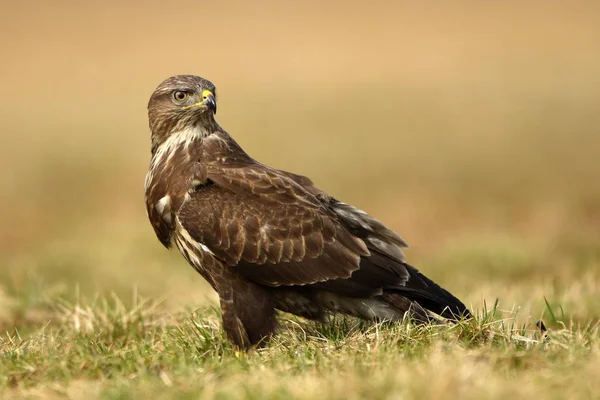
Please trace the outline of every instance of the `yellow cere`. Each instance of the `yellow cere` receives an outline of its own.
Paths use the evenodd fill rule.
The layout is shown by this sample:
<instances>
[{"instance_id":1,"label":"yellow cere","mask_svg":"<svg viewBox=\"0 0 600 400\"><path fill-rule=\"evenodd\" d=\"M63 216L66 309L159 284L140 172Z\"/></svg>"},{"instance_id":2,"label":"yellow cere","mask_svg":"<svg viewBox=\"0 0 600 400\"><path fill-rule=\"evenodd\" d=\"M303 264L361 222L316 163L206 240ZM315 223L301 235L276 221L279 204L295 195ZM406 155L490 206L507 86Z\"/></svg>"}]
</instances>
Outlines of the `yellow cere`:
<instances>
[{"instance_id":1,"label":"yellow cere","mask_svg":"<svg viewBox=\"0 0 600 400\"><path fill-rule=\"evenodd\" d=\"M204 90L202 93L202 101L200 102L194 103L194 104L182 107L182 109L188 109L194 107L198 107L203 105L203 101L207 99L210 96L214 96L212 92L209 90Z\"/></svg>"}]
</instances>

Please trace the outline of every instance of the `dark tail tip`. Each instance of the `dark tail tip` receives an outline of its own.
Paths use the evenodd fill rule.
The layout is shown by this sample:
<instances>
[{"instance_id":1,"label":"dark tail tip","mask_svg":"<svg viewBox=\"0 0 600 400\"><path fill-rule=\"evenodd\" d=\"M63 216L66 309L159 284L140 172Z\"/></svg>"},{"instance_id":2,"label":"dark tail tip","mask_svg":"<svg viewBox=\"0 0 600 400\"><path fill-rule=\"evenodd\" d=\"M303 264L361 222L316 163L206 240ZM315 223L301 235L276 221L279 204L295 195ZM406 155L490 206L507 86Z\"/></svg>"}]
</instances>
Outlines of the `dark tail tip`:
<instances>
[{"instance_id":1,"label":"dark tail tip","mask_svg":"<svg viewBox=\"0 0 600 400\"><path fill-rule=\"evenodd\" d=\"M473 316L468 308L457 298L453 295L422 274L415 268L407 264L406 267L411 277L406 284L406 287L399 290L404 296L420 305L420 306L445 318L454 321Z\"/></svg>"}]
</instances>

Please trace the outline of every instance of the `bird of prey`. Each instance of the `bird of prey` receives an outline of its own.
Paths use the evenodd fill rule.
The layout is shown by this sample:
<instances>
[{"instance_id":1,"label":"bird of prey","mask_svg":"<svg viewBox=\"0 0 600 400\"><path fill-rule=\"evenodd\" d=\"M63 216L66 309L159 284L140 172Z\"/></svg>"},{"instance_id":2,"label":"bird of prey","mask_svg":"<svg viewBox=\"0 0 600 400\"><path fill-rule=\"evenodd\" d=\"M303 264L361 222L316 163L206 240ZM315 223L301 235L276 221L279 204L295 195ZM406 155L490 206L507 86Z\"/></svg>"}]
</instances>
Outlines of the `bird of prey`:
<instances>
[{"instance_id":1,"label":"bird of prey","mask_svg":"<svg viewBox=\"0 0 600 400\"><path fill-rule=\"evenodd\" d=\"M151 132L151 161L145 184L145 200L149 219L160 242L168 248L175 245L188 262L205 278L219 295L224 329L228 337L237 347L247 349L263 342L276 330L276 309L314 320L323 320L327 314L341 313L371 320L400 320L407 313L416 321L428 322L433 317L431 313L452 320L471 315L463 303L406 262L402 249L407 246L400 236L360 209L340 201L317 188L309 178L270 167L252 159L214 119L217 110L215 86L208 80L192 75L177 75L164 80L152 94L148 106L149 125Z\"/></svg>"}]
</instances>

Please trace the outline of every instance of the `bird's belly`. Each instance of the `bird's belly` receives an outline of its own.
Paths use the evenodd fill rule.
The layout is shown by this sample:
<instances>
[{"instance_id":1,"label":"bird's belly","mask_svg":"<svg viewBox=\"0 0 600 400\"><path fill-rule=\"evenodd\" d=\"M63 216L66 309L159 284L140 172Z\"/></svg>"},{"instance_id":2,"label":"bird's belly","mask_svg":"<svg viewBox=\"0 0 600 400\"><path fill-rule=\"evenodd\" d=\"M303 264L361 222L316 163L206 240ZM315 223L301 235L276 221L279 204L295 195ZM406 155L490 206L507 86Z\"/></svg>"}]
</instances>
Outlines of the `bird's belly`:
<instances>
[{"instance_id":1,"label":"bird's belly","mask_svg":"<svg viewBox=\"0 0 600 400\"><path fill-rule=\"evenodd\" d=\"M400 314L383 301L375 297L367 298L356 298L339 295L332 292L324 291L319 291L316 296L317 302L329 311L335 313L342 313L369 320L393 320L401 318L403 313L399 315Z\"/></svg>"},{"instance_id":2,"label":"bird's belly","mask_svg":"<svg viewBox=\"0 0 600 400\"><path fill-rule=\"evenodd\" d=\"M404 313L391 307L384 301L377 297L365 298L358 298L343 296L327 291L317 291L295 290L292 288L278 287L274 292L275 306L280 310L311 319L323 320L324 313L340 313L354 316L360 318L370 320L394 320L401 319Z\"/></svg>"}]
</instances>

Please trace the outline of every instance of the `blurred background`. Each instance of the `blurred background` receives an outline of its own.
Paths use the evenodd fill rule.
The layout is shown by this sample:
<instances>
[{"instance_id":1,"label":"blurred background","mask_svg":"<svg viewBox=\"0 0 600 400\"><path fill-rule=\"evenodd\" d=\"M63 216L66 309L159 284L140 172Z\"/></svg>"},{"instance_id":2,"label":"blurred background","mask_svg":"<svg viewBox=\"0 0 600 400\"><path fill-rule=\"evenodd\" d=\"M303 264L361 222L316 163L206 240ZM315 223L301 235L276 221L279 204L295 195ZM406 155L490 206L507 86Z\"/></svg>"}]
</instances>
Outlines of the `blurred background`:
<instances>
[{"instance_id":1,"label":"blurred background","mask_svg":"<svg viewBox=\"0 0 600 400\"><path fill-rule=\"evenodd\" d=\"M407 252L408 260L477 310L499 297L501 308L540 317L545 297L575 320L600 317L600 100L600 6L593 2L498 2L406 3L394 1L213 2L195 1L127 3L114 1L3 2L0 47L0 326L9 327L44 317L35 306L53 296L92 296L113 292L127 300L135 293L162 298L170 310L213 303L216 296L178 254L167 252L158 242L145 215L143 184L150 157L146 110L148 96L163 79L175 74L197 74L212 80L218 88L219 121L254 158L272 166L310 176L320 188L369 212L403 235L412 246Z\"/></svg>"}]
</instances>

